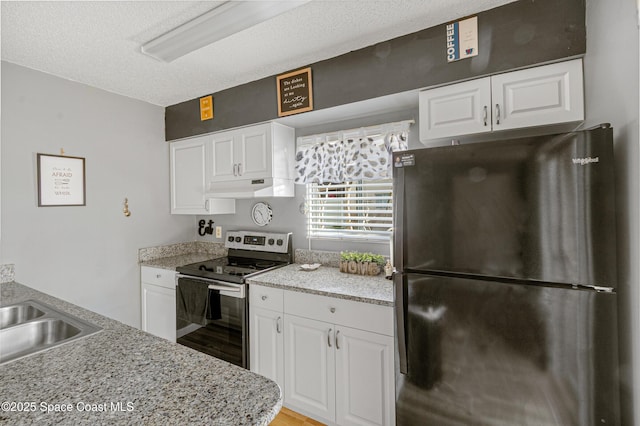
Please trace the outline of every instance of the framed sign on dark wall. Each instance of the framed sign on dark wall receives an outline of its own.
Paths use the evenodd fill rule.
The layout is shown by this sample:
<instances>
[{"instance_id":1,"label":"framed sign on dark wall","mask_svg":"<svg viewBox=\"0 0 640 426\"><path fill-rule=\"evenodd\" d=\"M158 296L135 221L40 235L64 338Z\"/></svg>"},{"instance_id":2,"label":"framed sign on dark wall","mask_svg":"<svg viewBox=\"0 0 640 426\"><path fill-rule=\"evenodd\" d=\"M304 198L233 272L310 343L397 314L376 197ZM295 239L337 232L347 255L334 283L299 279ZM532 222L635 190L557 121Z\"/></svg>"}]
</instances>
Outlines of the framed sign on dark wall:
<instances>
[{"instance_id":1,"label":"framed sign on dark wall","mask_svg":"<svg viewBox=\"0 0 640 426\"><path fill-rule=\"evenodd\" d=\"M277 76L278 114L279 117L290 115L313 110L313 97L311 67L302 69Z\"/></svg>"},{"instance_id":2,"label":"framed sign on dark wall","mask_svg":"<svg viewBox=\"0 0 640 426\"><path fill-rule=\"evenodd\" d=\"M85 172L85 159L80 157L72 157L68 156L44 154L37 153L38 203L38 207L55 206L86 206Z\"/></svg>"}]
</instances>

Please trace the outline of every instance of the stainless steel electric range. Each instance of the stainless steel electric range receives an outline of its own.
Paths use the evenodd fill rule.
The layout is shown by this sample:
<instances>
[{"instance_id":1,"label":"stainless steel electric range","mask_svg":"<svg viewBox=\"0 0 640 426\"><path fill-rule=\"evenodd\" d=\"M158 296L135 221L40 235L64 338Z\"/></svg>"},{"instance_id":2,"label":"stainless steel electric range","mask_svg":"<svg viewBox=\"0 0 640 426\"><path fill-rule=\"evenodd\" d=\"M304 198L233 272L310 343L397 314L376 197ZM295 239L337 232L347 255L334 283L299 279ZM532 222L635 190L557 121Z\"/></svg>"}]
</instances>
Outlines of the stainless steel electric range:
<instances>
[{"instance_id":1,"label":"stainless steel electric range","mask_svg":"<svg viewBox=\"0 0 640 426\"><path fill-rule=\"evenodd\" d=\"M269 270L293 263L292 233L272 233L248 231L230 231L226 233L225 246L228 250L227 256L190 264L177 268L178 280L176 289L177 335L178 343L245 368L249 368L248 349L248 289L246 279Z\"/></svg>"}]
</instances>

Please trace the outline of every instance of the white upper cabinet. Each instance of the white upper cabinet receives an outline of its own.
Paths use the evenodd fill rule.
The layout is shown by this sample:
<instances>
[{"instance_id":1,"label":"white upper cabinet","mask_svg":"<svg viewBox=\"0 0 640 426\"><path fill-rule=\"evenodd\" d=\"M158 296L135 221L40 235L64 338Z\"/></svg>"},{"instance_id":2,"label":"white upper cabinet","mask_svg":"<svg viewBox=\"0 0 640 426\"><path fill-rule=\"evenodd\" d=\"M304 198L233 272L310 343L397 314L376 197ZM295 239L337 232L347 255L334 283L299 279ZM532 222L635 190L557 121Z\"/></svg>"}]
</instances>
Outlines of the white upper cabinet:
<instances>
[{"instance_id":1,"label":"white upper cabinet","mask_svg":"<svg viewBox=\"0 0 640 426\"><path fill-rule=\"evenodd\" d=\"M171 214L230 214L235 213L235 200L225 199L213 199L207 196L206 192L207 180L207 174L211 167L208 153L211 148L211 136L203 136L170 143L170 172Z\"/></svg>"},{"instance_id":2,"label":"white upper cabinet","mask_svg":"<svg viewBox=\"0 0 640 426\"><path fill-rule=\"evenodd\" d=\"M212 135L212 147L210 153L211 171L207 177L208 183L208 191L212 197L238 198L247 198L263 196L294 196L294 190L293 186L295 159L295 129L276 123L260 124L218 133Z\"/></svg>"},{"instance_id":3,"label":"white upper cabinet","mask_svg":"<svg viewBox=\"0 0 640 426\"><path fill-rule=\"evenodd\" d=\"M491 97L491 88L490 77L423 91L420 94L420 133L421 139L434 139L458 135L464 135L478 133L491 130L491 117L490 113Z\"/></svg>"},{"instance_id":4,"label":"white upper cabinet","mask_svg":"<svg viewBox=\"0 0 640 426\"><path fill-rule=\"evenodd\" d=\"M272 164L271 157L271 124L265 124L212 135L213 139L212 159L213 167L210 177L210 181L225 181L243 179L249 179L270 177Z\"/></svg>"},{"instance_id":5,"label":"white upper cabinet","mask_svg":"<svg viewBox=\"0 0 640 426\"><path fill-rule=\"evenodd\" d=\"M178 142L170 143L171 193L171 213L176 214L182 213L187 214L202 214L206 213L206 200L205 196L206 174L206 160L207 138L202 137Z\"/></svg>"},{"instance_id":6,"label":"white upper cabinet","mask_svg":"<svg viewBox=\"0 0 640 426\"><path fill-rule=\"evenodd\" d=\"M237 164L235 160L234 139L234 132L223 132L211 135L212 139L212 146L211 153L208 157L212 162L212 168L207 178L220 181L231 180L235 178Z\"/></svg>"},{"instance_id":7,"label":"white upper cabinet","mask_svg":"<svg viewBox=\"0 0 640 426\"><path fill-rule=\"evenodd\" d=\"M569 61L531 68L422 91L419 98L420 116L420 140L424 141L492 131L556 124L584 120L584 99L582 59Z\"/></svg>"},{"instance_id":8,"label":"white upper cabinet","mask_svg":"<svg viewBox=\"0 0 640 426\"><path fill-rule=\"evenodd\" d=\"M582 60L578 59L571 61L559 63L497 75L491 78L491 85L493 105L493 130L503 130L584 120L584 98Z\"/></svg>"}]
</instances>

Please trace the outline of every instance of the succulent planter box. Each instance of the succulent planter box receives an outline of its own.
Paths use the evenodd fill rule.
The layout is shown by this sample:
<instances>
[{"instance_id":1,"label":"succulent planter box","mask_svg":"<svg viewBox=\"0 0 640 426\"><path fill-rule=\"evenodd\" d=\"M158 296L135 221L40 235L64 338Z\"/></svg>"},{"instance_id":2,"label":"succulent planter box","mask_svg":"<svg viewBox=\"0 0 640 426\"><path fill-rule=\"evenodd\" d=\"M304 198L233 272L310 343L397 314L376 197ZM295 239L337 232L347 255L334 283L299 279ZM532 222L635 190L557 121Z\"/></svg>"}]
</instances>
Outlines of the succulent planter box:
<instances>
[{"instance_id":1,"label":"succulent planter box","mask_svg":"<svg viewBox=\"0 0 640 426\"><path fill-rule=\"evenodd\" d=\"M340 272L354 274L374 276L380 274L383 268L384 258L383 256L371 253L345 252L341 252L340 267Z\"/></svg>"},{"instance_id":2,"label":"succulent planter box","mask_svg":"<svg viewBox=\"0 0 640 426\"><path fill-rule=\"evenodd\" d=\"M341 261L340 262L340 272L355 274L364 275L370 275L372 276L379 275L382 269L378 263L372 262Z\"/></svg>"}]
</instances>

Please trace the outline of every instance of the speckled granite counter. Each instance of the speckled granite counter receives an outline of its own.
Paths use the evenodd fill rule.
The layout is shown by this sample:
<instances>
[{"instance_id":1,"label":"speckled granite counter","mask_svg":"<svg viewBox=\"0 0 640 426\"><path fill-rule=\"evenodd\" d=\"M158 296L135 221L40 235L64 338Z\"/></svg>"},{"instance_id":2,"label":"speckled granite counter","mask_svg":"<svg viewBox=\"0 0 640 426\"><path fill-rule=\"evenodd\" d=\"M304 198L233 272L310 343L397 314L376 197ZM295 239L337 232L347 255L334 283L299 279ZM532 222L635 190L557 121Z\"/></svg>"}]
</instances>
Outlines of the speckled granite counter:
<instances>
[{"instance_id":1,"label":"speckled granite counter","mask_svg":"<svg viewBox=\"0 0 640 426\"><path fill-rule=\"evenodd\" d=\"M369 276L341 273L338 268L322 266L313 271L302 271L299 264L293 264L260 274L246 281L250 284L255 284L340 298L375 304L393 306L393 284L391 280L385 279L383 275Z\"/></svg>"},{"instance_id":2,"label":"speckled granite counter","mask_svg":"<svg viewBox=\"0 0 640 426\"><path fill-rule=\"evenodd\" d=\"M5 410L6 403L0 413L0 424L48 425L143 424L201 424L225 426L232 425L267 425L282 407L282 397L278 385L272 381L243 369L177 344L172 343L17 283L0 283L0 302L5 305L28 299L34 299L81 318L103 328L100 332L27 357L0 365L0 377L2 402L16 402L15 409L21 408L23 412ZM60 409L70 403L70 412L47 412L48 406ZM24 412L24 403L35 402L34 411Z\"/></svg>"},{"instance_id":3,"label":"speckled granite counter","mask_svg":"<svg viewBox=\"0 0 640 426\"><path fill-rule=\"evenodd\" d=\"M184 254L160 258L139 262L140 266L146 266L172 270L174 270L178 267L192 263L204 261L212 258L211 254L201 253L187 253L189 254Z\"/></svg>"},{"instance_id":4,"label":"speckled granite counter","mask_svg":"<svg viewBox=\"0 0 640 426\"><path fill-rule=\"evenodd\" d=\"M145 248L139 250L138 257L140 266L148 266L171 270L175 270L176 267L188 264L202 261L227 255L227 250L223 243L217 243L196 241L194 242L178 243L169 245Z\"/></svg>"}]
</instances>

